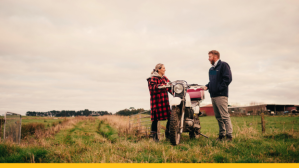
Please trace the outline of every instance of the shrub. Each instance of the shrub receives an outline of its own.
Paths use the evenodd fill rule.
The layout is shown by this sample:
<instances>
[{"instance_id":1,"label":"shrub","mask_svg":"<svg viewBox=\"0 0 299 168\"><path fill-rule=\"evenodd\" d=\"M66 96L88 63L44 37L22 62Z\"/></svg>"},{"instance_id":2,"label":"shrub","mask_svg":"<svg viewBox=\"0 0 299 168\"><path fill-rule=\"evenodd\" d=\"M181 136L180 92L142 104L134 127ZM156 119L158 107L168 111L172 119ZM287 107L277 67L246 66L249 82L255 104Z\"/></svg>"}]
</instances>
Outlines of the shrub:
<instances>
[{"instance_id":1,"label":"shrub","mask_svg":"<svg viewBox=\"0 0 299 168\"><path fill-rule=\"evenodd\" d=\"M0 118L0 138L3 133L4 121L6 121L2 118Z\"/></svg>"},{"instance_id":2,"label":"shrub","mask_svg":"<svg viewBox=\"0 0 299 168\"><path fill-rule=\"evenodd\" d=\"M58 124L55 122L54 122L52 123L52 127L54 127Z\"/></svg>"},{"instance_id":3,"label":"shrub","mask_svg":"<svg viewBox=\"0 0 299 168\"><path fill-rule=\"evenodd\" d=\"M5 118L0 118L0 128L3 124L4 125L5 120L3 119Z\"/></svg>"},{"instance_id":4,"label":"shrub","mask_svg":"<svg viewBox=\"0 0 299 168\"><path fill-rule=\"evenodd\" d=\"M214 161L217 163L228 163L229 162L228 158L220 154L218 154L214 156Z\"/></svg>"},{"instance_id":5,"label":"shrub","mask_svg":"<svg viewBox=\"0 0 299 168\"><path fill-rule=\"evenodd\" d=\"M21 148L21 147L8 144L0 144L0 163L21 163L40 162L48 162L47 159L46 154L48 153L45 149L39 148Z\"/></svg>"},{"instance_id":6,"label":"shrub","mask_svg":"<svg viewBox=\"0 0 299 168\"><path fill-rule=\"evenodd\" d=\"M43 130L45 129L45 125L41 123L28 123L30 124L26 124L22 125L21 132L21 138L23 139L27 136L29 136L35 134L36 131L39 130Z\"/></svg>"}]
</instances>

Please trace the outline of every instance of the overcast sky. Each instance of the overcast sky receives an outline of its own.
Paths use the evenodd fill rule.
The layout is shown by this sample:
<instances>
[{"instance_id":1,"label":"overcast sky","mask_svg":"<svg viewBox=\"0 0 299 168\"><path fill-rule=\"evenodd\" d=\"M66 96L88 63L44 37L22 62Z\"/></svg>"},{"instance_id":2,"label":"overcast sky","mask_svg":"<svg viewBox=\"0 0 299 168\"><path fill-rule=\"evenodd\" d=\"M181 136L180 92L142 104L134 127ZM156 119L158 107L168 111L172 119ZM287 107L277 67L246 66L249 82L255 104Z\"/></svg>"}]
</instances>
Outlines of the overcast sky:
<instances>
[{"instance_id":1,"label":"overcast sky","mask_svg":"<svg viewBox=\"0 0 299 168\"><path fill-rule=\"evenodd\" d=\"M196 0L91 0L84 1L80 0L35 0L0 0L0 115L8 111L23 114L29 111L70 110L80 110L87 109L95 111L105 110L113 113L125 108L133 107L138 108L150 109L150 97L146 79L157 63L163 63L166 68L166 76L171 80L185 80L189 83L208 84L208 71L211 66L208 60L208 52L213 49L220 51L220 59L228 63L231 68L233 79L229 87L229 104L247 104L251 102L299 104L299 16L299 1L283 0L262 0L250 1L228 0L224 1ZM203 103L207 104L211 102L209 93L205 91L206 97Z\"/></svg>"}]
</instances>

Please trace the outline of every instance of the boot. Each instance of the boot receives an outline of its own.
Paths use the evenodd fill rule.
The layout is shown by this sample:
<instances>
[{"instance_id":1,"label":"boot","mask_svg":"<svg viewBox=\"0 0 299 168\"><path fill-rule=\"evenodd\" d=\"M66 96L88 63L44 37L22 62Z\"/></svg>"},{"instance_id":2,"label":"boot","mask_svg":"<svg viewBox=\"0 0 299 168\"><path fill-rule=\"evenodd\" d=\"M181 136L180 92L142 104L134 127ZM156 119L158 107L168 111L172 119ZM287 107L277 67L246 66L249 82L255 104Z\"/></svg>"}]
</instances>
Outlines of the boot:
<instances>
[{"instance_id":1,"label":"boot","mask_svg":"<svg viewBox=\"0 0 299 168\"><path fill-rule=\"evenodd\" d=\"M220 141L224 140L225 136L223 135L219 135L219 137L215 140Z\"/></svg>"},{"instance_id":2,"label":"boot","mask_svg":"<svg viewBox=\"0 0 299 168\"><path fill-rule=\"evenodd\" d=\"M165 130L165 137L166 139L170 139L170 135L168 130Z\"/></svg>"},{"instance_id":3,"label":"boot","mask_svg":"<svg viewBox=\"0 0 299 168\"><path fill-rule=\"evenodd\" d=\"M226 135L226 140L228 141L232 141L232 136L230 135Z\"/></svg>"}]
</instances>

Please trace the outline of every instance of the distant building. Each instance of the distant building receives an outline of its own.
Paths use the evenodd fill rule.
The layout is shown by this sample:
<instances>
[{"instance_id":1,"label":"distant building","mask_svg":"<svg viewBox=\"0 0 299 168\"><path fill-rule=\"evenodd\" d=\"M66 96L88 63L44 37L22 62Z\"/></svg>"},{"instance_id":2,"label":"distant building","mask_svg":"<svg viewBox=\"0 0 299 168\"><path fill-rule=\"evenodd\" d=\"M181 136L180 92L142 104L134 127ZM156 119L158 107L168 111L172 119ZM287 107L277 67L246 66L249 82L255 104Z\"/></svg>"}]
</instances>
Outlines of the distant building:
<instances>
[{"instance_id":1,"label":"distant building","mask_svg":"<svg viewBox=\"0 0 299 168\"><path fill-rule=\"evenodd\" d=\"M229 111L229 113L249 113L252 115L258 115L263 112L265 113L269 113L274 112L275 115L280 115L284 113L285 111L289 111L289 112L294 109L297 110L299 109L299 105L283 104L262 104L258 105L245 106L233 107L228 107Z\"/></svg>"},{"instance_id":2,"label":"distant building","mask_svg":"<svg viewBox=\"0 0 299 168\"><path fill-rule=\"evenodd\" d=\"M284 113L286 111L290 112L293 110L299 110L299 105L283 104L260 104L258 105L244 106L232 107L228 107L228 111L229 113L238 114L243 114L258 115L263 112L264 113L268 114L269 113L274 112L275 115L280 115ZM208 105L200 107L200 111L204 113L209 116L214 116L215 114L214 115L213 105L211 104Z\"/></svg>"},{"instance_id":3,"label":"distant building","mask_svg":"<svg viewBox=\"0 0 299 168\"><path fill-rule=\"evenodd\" d=\"M258 115L263 112L267 111L267 105L265 104L262 104L260 105L243 106L233 107L228 107L228 111L229 113L238 114L243 114Z\"/></svg>"},{"instance_id":4,"label":"distant building","mask_svg":"<svg viewBox=\"0 0 299 168\"><path fill-rule=\"evenodd\" d=\"M209 116L214 116L215 114L214 115L213 105L211 104L208 105L200 107L200 111L203 113L204 113Z\"/></svg>"}]
</instances>

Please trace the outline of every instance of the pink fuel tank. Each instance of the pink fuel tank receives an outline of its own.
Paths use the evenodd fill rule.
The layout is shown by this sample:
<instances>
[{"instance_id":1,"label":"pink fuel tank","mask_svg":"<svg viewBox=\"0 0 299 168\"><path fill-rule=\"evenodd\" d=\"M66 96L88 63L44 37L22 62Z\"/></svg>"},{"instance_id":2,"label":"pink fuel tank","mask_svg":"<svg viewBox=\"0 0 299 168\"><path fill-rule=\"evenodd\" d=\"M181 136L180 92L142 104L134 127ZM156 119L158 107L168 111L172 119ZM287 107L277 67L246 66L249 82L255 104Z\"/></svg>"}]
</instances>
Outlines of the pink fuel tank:
<instances>
[{"instance_id":1,"label":"pink fuel tank","mask_svg":"<svg viewBox=\"0 0 299 168\"><path fill-rule=\"evenodd\" d=\"M196 89L191 88L187 90L187 92L190 96L191 99L196 100L203 100L204 98L204 90L201 88L196 88Z\"/></svg>"}]
</instances>

